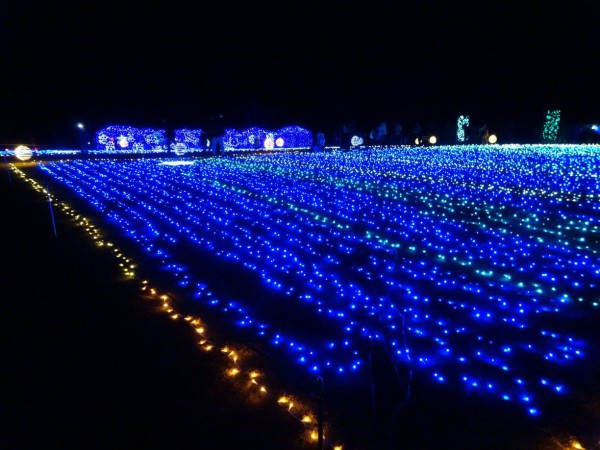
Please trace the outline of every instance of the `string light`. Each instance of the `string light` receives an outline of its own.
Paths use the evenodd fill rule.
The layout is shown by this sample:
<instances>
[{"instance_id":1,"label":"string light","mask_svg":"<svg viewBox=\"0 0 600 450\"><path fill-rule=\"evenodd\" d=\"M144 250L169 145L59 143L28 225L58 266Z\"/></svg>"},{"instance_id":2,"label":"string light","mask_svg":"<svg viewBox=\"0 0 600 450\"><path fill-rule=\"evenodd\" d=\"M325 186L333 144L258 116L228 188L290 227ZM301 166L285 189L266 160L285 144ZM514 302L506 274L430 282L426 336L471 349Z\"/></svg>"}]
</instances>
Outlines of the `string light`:
<instances>
[{"instance_id":1,"label":"string light","mask_svg":"<svg viewBox=\"0 0 600 450\"><path fill-rule=\"evenodd\" d=\"M132 258L127 257L114 243L105 241L99 229L92 224L91 220L78 214L70 205L57 199L55 195L50 193L34 179L29 177L22 171L11 164L10 168L22 179L31 185L34 190L46 196L50 196L54 204L64 213L72 218L74 224L80 226L94 241L102 243L117 259L118 265L126 276L134 275L128 270L136 265L132 263ZM162 310L166 311L172 319L176 320L183 317L184 321L195 329L203 338L200 343L203 349L207 351L218 345L207 339L205 327L197 327L202 321L198 318L188 314L183 314L176 311L171 304L173 298L167 294L162 294L155 288L150 286L150 282L145 279L139 282L141 292L148 292L149 296L162 302ZM225 370L225 374L230 378L237 378L243 374L247 374L251 386L256 386L260 393L272 398L270 393L264 385L259 385L255 380L262 376L258 370L244 370L239 364L239 354L230 345L220 346L221 353L225 354L232 365ZM285 411L297 420L308 431L312 433L317 432L308 428L309 424L296 415L295 410L303 412L302 417L308 417L310 408L288 396L280 396L277 403L285 406ZM335 448L340 445L328 443L329 447Z\"/></svg>"},{"instance_id":2,"label":"string light","mask_svg":"<svg viewBox=\"0 0 600 450\"><path fill-rule=\"evenodd\" d=\"M521 404L525 412L536 416L548 397L568 394L569 386L560 367L580 361L587 355L584 337L552 329L557 316L565 323L576 318L578 308L598 312L598 300L593 294L598 273L598 209L597 146L525 146L495 145L382 150L374 153L275 154L207 161L190 166L168 167L157 161L74 161L68 164L48 164L42 169L89 201L166 268L180 286L188 289L197 301L230 317L231 322L267 341L309 373L359 377L366 360L369 341L387 339L398 360L412 363L437 383L462 386L466 390ZM199 278L193 266L184 266L174 256L180 248L211 252L218 259L235 263L263 279L262 289L285 298L290 315L274 325L260 316L265 314L245 297L225 300L209 279ZM292 326L296 311L311 312L325 331L317 338ZM385 335L377 330L383 323ZM538 361L532 366L522 361Z\"/></svg>"},{"instance_id":3,"label":"string light","mask_svg":"<svg viewBox=\"0 0 600 450\"><path fill-rule=\"evenodd\" d=\"M467 139L466 133L465 132L465 128L469 126L470 122L470 117L467 115L462 115L458 117L457 124L457 131L456 133L457 137L457 141L460 143L464 143Z\"/></svg>"},{"instance_id":4,"label":"string light","mask_svg":"<svg viewBox=\"0 0 600 450\"><path fill-rule=\"evenodd\" d=\"M543 133L542 137L545 142L556 142L558 135L561 110L548 110L546 114L546 119L544 124Z\"/></svg>"},{"instance_id":5,"label":"string light","mask_svg":"<svg viewBox=\"0 0 600 450\"><path fill-rule=\"evenodd\" d=\"M304 128L293 125L270 131L256 127L243 130L228 128L223 139L225 150L230 151L271 150L276 147L283 150L306 149L312 147L312 133ZM94 154L105 153L164 153L169 149L164 130L148 129L140 129L132 126L112 125L103 128L96 133L96 149L90 152ZM175 129L174 134L174 140L170 145L172 150L179 156L189 152L196 152L205 150L208 146L203 148L202 143L204 131L200 129Z\"/></svg>"},{"instance_id":6,"label":"string light","mask_svg":"<svg viewBox=\"0 0 600 450\"><path fill-rule=\"evenodd\" d=\"M174 150L176 154L181 155L189 151L198 150L203 150L204 148L202 144L204 131L201 129L176 129L174 132Z\"/></svg>"},{"instance_id":7,"label":"string light","mask_svg":"<svg viewBox=\"0 0 600 450\"><path fill-rule=\"evenodd\" d=\"M360 375L369 341L385 339L396 352L397 360L409 362L437 383L462 386L465 390L520 404L526 413L537 416L548 397L569 394L569 381L561 368L580 365L586 357L587 343L574 325L581 314L599 315L597 297L600 191L597 166L600 147L563 145L529 146L495 145L397 149L366 153L277 154L207 161L189 166L165 166L156 161L77 161L45 164L42 170L70 188L106 216L166 268L182 287L189 287L200 303L220 310L239 326L269 341L311 373L329 372L338 376ZM262 319L259 307L249 311L250 298L225 299L191 266L185 266L173 256L182 246L210 252L219 260L233 262L260 276L266 290L289 300L290 317L274 325ZM317 322L329 325L317 339L290 326L297 311L311 311ZM229 347L224 356L234 364ZM258 391L268 394L263 384Z\"/></svg>"},{"instance_id":8,"label":"string light","mask_svg":"<svg viewBox=\"0 0 600 450\"><path fill-rule=\"evenodd\" d=\"M112 125L103 128L96 132L96 149L89 152L93 154L102 153L126 153L163 152L167 150L166 145L165 130L160 130L148 128L142 129L130 126Z\"/></svg>"},{"instance_id":9,"label":"string light","mask_svg":"<svg viewBox=\"0 0 600 450\"><path fill-rule=\"evenodd\" d=\"M355 147L362 145L364 143L364 139L362 137L355 135L351 137L351 144L354 148Z\"/></svg>"},{"instance_id":10,"label":"string light","mask_svg":"<svg viewBox=\"0 0 600 450\"><path fill-rule=\"evenodd\" d=\"M312 133L307 129L294 125L280 128L274 131L271 131L256 127L253 127L245 130L227 129L224 139L225 151L272 150L276 147L284 150L297 149L309 149L312 145Z\"/></svg>"},{"instance_id":11,"label":"string light","mask_svg":"<svg viewBox=\"0 0 600 450\"><path fill-rule=\"evenodd\" d=\"M269 133L264 141L264 149L267 150L273 150L275 143L274 138L272 133Z\"/></svg>"}]
</instances>

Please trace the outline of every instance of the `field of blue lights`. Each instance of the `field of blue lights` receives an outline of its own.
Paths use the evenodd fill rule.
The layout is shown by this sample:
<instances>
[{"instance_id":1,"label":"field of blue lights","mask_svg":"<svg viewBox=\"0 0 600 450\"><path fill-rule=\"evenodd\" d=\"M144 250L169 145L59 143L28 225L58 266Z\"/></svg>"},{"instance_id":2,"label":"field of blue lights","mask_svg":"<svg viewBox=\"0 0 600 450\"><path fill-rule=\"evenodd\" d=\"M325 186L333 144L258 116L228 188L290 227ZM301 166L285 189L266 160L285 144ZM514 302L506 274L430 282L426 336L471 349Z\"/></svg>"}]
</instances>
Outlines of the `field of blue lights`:
<instances>
[{"instance_id":1,"label":"field of blue lights","mask_svg":"<svg viewBox=\"0 0 600 450\"><path fill-rule=\"evenodd\" d=\"M42 171L77 193L148 254L148 261L169 272L200 306L217 310L251 337L280 348L299 369L309 373L348 378L364 375L371 340L384 341L400 364L410 364L414 373L449 387L519 404L531 415L543 414L545 403L557 396L568 396L572 388L569 373L599 358L584 325L600 316L600 146L467 146L405 148L315 153L278 153L224 158L119 160L74 160L41 164ZM218 270L232 270L240 285L225 287Z\"/></svg>"}]
</instances>

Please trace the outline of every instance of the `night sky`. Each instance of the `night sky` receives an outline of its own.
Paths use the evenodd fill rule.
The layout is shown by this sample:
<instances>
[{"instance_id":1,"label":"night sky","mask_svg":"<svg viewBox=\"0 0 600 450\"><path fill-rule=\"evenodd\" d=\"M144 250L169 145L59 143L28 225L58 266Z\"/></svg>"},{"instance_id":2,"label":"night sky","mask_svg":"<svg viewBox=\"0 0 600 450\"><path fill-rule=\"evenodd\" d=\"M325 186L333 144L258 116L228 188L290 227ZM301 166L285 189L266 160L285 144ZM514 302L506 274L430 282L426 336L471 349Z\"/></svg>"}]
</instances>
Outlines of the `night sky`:
<instances>
[{"instance_id":1,"label":"night sky","mask_svg":"<svg viewBox=\"0 0 600 450\"><path fill-rule=\"evenodd\" d=\"M409 128L415 121L441 123L455 121L458 114L470 114L474 123L541 123L546 109L561 109L564 122L582 123L600 120L600 73L598 64L600 7L597 1L561 1L540 3L521 0L462 2L453 1L311 0L278 2L222 1L60 1L20 0L2 2L0 9L1 100L0 142L5 146L23 142L40 146L68 146L73 144L78 120L93 130L113 123L156 128L202 127L213 113L224 112L231 126L244 127L255 125L270 128L295 124L312 128L334 129L349 118L367 127L380 120L399 121Z\"/></svg>"}]
</instances>

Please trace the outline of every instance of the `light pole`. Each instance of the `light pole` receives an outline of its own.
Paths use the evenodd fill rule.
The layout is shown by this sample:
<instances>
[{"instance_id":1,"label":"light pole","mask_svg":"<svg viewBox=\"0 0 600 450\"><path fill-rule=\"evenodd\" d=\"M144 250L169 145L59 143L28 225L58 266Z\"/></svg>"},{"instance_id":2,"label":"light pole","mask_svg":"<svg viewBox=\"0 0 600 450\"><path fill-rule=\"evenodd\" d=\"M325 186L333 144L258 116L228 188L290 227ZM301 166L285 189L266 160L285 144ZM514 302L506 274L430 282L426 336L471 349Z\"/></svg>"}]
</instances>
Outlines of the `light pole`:
<instances>
[{"instance_id":1,"label":"light pole","mask_svg":"<svg viewBox=\"0 0 600 450\"><path fill-rule=\"evenodd\" d=\"M80 122L76 123L76 128L79 130L78 135L78 140L79 146L81 151L84 155L87 154L87 148L89 143L87 141L87 136L86 129L84 123Z\"/></svg>"}]
</instances>

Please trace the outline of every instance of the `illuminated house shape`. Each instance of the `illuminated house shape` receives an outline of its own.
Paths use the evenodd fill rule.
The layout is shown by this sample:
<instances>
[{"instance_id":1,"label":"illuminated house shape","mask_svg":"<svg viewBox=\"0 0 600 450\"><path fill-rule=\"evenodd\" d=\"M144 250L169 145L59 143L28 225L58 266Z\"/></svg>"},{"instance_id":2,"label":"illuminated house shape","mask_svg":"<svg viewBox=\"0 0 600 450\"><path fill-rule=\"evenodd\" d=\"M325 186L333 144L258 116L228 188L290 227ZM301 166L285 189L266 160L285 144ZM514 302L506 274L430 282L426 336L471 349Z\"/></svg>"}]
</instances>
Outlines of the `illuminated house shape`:
<instances>
[{"instance_id":1,"label":"illuminated house shape","mask_svg":"<svg viewBox=\"0 0 600 450\"><path fill-rule=\"evenodd\" d=\"M203 137L205 133L202 129L177 129L174 133L174 138L175 144L182 144L188 149L200 149L204 148Z\"/></svg>"},{"instance_id":2,"label":"illuminated house shape","mask_svg":"<svg viewBox=\"0 0 600 450\"><path fill-rule=\"evenodd\" d=\"M116 152L131 153L149 151L164 151L166 147L165 131L150 128L142 129L130 126L112 125L101 129L96 134L96 152Z\"/></svg>"},{"instance_id":3,"label":"illuminated house shape","mask_svg":"<svg viewBox=\"0 0 600 450\"><path fill-rule=\"evenodd\" d=\"M227 129L224 141L226 150L254 150L289 149L310 148L312 145L312 133L304 128L297 126L287 126L274 131L269 131L258 127L254 127L241 131L233 129Z\"/></svg>"},{"instance_id":4,"label":"illuminated house shape","mask_svg":"<svg viewBox=\"0 0 600 450\"><path fill-rule=\"evenodd\" d=\"M224 141L225 150L259 150L264 149L264 143L269 133L268 131L257 127L254 127L241 131L234 129L227 129Z\"/></svg>"},{"instance_id":5,"label":"illuminated house shape","mask_svg":"<svg viewBox=\"0 0 600 450\"><path fill-rule=\"evenodd\" d=\"M310 148L312 145L312 132L298 126L289 126L277 130L274 134L276 147L287 148ZM280 147L277 140L281 138L283 143Z\"/></svg>"},{"instance_id":6,"label":"illuminated house shape","mask_svg":"<svg viewBox=\"0 0 600 450\"><path fill-rule=\"evenodd\" d=\"M177 153L186 151L205 150L205 132L201 129L178 129L174 131L174 140L170 144L166 141L165 130L158 130L150 128L142 129L128 126L110 125L96 132L96 149L93 153L107 153L166 152L169 146ZM230 151L305 149L312 147L312 132L298 126L286 126L275 131L271 131L258 127L254 127L243 130L227 129L224 139L225 150Z\"/></svg>"}]
</instances>

